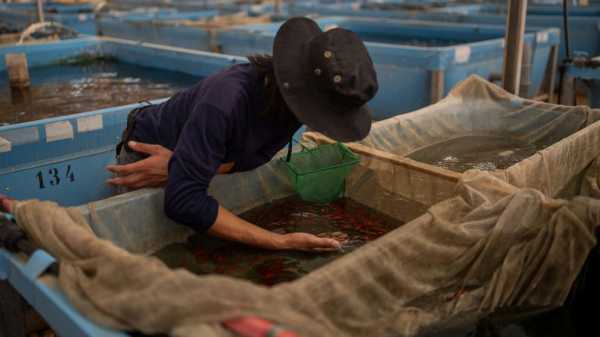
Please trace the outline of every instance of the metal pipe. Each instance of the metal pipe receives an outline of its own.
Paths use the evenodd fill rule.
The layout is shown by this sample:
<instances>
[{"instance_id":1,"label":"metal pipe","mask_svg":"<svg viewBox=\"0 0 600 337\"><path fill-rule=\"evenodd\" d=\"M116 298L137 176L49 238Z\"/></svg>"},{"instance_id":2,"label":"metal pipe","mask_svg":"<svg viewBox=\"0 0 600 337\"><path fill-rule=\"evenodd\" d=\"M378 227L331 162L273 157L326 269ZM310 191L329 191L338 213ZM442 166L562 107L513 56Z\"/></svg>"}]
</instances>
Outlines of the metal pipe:
<instances>
[{"instance_id":1,"label":"metal pipe","mask_svg":"<svg viewBox=\"0 0 600 337\"><path fill-rule=\"evenodd\" d=\"M504 89L516 95L520 86L523 46L527 9L527 0L508 0L507 22L505 42L504 61L504 69L503 73L504 81Z\"/></svg>"},{"instance_id":2,"label":"metal pipe","mask_svg":"<svg viewBox=\"0 0 600 337\"><path fill-rule=\"evenodd\" d=\"M440 70L431 71L431 104L436 103L444 97L444 72Z\"/></svg>"},{"instance_id":3,"label":"metal pipe","mask_svg":"<svg viewBox=\"0 0 600 337\"><path fill-rule=\"evenodd\" d=\"M37 0L37 12L38 22L42 23L43 22L45 21L44 17L43 0Z\"/></svg>"}]
</instances>

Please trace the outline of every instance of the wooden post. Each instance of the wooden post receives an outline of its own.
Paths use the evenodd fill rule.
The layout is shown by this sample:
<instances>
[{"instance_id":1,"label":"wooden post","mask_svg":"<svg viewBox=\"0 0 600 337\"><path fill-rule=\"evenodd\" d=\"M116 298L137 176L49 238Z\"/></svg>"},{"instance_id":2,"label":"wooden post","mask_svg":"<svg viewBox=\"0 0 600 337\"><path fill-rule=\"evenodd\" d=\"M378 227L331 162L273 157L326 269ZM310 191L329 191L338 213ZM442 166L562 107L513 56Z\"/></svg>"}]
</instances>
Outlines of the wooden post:
<instances>
[{"instance_id":1,"label":"wooden post","mask_svg":"<svg viewBox=\"0 0 600 337\"><path fill-rule=\"evenodd\" d=\"M37 0L37 10L38 22L44 22L44 13L43 4L43 0Z\"/></svg>"},{"instance_id":2,"label":"wooden post","mask_svg":"<svg viewBox=\"0 0 600 337\"><path fill-rule=\"evenodd\" d=\"M444 75L443 70L434 70L430 72L431 74L431 104L435 103L442 99L444 95Z\"/></svg>"},{"instance_id":3,"label":"wooden post","mask_svg":"<svg viewBox=\"0 0 600 337\"><path fill-rule=\"evenodd\" d=\"M504 89L516 95L520 86L521 68L522 63L523 45L527 7L527 0L508 0L507 22L505 42L503 80L504 78Z\"/></svg>"},{"instance_id":4,"label":"wooden post","mask_svg":"<svg viewBox=\"0 0 600 337\"><path fill-rule=\"evenodd\" d=\"M28 88L30 84L30 80L27 63L27 59L24 53L20 53L18 54L5 54L5 61L6 67L8 74L10 87L14 89L18 89L22 90Z\"/></svg>"}]
</instances>

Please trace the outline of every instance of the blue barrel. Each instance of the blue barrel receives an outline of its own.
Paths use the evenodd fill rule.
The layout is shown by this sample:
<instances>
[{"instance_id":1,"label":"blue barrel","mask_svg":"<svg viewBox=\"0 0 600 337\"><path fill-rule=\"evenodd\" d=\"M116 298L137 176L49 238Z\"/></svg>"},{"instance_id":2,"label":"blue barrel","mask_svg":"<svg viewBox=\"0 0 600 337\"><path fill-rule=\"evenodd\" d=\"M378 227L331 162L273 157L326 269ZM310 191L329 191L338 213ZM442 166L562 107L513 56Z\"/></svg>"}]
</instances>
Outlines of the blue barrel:
<instances>
[{"instance_id":1,"label":"blue barrel","mask_svg":"<svg viewBox=\"0 0 600 337\"><path fill-rule=\"evenodd\" d=\"M432 93L432 79L435 72L441 73L443 80L443 93L445 94L456 84L471 74L477 74L485 78L501 73L503 62L504 27L485 25L453 24L419 21L341 17L317 19L319 25L324 29L338 26L352 30L364 39L375 65L380 85L379 92L370 104L374 110L374 119L383 119L402 113L412 111L430 104L435 100ZM218 37L220 47L225 54L246 55L257 53L270 53L275 34L281 23L239 26L219 32ZM559 35L557 30L544 30L526 34L526 42L533 52L534 67L531 73L531 82L530 95L537 93L541 85L551 45L558 44Z\"/></svg>"}]
</instances>

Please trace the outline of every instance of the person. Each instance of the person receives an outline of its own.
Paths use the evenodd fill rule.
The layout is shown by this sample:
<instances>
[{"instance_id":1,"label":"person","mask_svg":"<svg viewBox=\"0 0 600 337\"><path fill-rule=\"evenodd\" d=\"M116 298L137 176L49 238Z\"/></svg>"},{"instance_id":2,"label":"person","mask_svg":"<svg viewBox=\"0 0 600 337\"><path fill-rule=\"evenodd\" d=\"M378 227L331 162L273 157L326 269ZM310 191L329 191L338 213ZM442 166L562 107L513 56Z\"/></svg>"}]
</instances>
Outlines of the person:
<instances>
[{"instance_id":1,"label":"person","mask_svg":"<svg viewBox=\"0 0 600 337\"><path fill-rule=\"evenodd\" d=\"M162 104L147 106L130 112L121 142L117 148L117 164L106 167L116 175L107 182L116 186L132 189L147 187L165 187L164 209L167 216L177 222L218 237L268 249L313 250L339 249L340 243L332 238L324 238L306 233L276 234L245 221L222 207L207 192L209 184L215 175L252 170L270 161L275 154L290 142L294 134L303 124L338 141L356 141L365 138L371 128L371 113L366 103L377 93L378 84L372 61L361 39L353 32L339 28L323 32L315 22L307 18L291 18L282 25L275 37L272 57L268 55L249 56L249 64L235 65L221 72L206 78L193 87L178 93Z\"/></svg>"}]
</instances>

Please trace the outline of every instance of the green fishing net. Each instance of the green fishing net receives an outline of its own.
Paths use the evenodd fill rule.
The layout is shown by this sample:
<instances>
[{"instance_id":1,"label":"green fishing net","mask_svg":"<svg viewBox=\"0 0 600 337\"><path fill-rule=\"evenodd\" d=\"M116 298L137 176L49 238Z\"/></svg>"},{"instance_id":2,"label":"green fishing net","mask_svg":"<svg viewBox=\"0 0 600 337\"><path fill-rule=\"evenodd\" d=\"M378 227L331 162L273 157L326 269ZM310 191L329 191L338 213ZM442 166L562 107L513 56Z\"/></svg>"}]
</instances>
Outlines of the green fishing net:
<instances>
[{"instance_id":1,"label":"green fishing net","mask_svg":"<svg viewBox=\"0 0 600 337\"><path fill-rule=\"evenodd\" d=\"M360 158L341 143L322 145L312 149L306 149L291 156L290 161L284 161L287 167L289 175L295 190L303 200L312 202L327 203L332 201L343 195L345 183L345 179L355 165L360 162Z\"/></svg>"}]
</instances>

